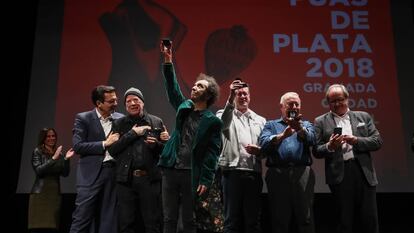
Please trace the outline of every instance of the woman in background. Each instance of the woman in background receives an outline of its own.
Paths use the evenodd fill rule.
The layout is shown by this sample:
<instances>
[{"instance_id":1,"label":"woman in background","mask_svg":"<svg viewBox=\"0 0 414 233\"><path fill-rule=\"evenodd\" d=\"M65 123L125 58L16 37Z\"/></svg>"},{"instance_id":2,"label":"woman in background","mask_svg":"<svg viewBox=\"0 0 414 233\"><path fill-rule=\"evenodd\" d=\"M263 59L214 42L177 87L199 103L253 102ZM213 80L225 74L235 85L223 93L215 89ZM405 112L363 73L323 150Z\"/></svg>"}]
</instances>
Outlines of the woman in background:
<instances>
[{"instance_id":1,"label":"woman in background","mask_svg":"<svg viewBox=\"0 0 414 233\"><path fill-rule=\"evenodd\" d=\"M28 216L28 229L32 232L59 232L60 209L61 203L60 180L60 176L68 176L70 169L69 159L75 154L72 148L67 151L64 156L62 152L62 146L57 146L57 134L54 128L43 128L39 133L37 146L32 153L32 166L36 175L36 178L30 194Z\"/></svg>"}]
</instances>

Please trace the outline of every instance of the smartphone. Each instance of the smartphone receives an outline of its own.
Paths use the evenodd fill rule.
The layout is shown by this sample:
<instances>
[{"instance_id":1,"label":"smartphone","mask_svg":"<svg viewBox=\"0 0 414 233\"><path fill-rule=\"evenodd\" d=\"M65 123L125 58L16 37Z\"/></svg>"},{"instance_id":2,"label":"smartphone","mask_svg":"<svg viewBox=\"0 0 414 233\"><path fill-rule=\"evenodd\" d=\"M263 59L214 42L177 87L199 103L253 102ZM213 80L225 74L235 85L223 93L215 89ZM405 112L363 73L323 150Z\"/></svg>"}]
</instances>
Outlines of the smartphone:
<instances>
[{"instance_id":1,"label":"smartphone","mask_svg":"<svg viewBox=\"0 0 414 233\"><path fill-rule=\"evenodd\" d=\"M239 77L238 77L233 80L239 80L241 83L241 87L240 88L248 87L249 85L247 83L243 82L241 78Z\"/></svg>"},{"instance_id":2,"label":"smartphone","mask_svg":"<svg viewBox=\"0 0 414 233\"><path fill-rule=\"evenodd\" d=\"M294 110L290 110L289 112L288 110L288 117L293 119L297 117L298 113L295 111Z\"/></svg>"},{"instance_id":3,"label":"smartphone","mask_svg":"<svg viewBox=\"0 0 414 233\"><path fill-rule=\"evenodd\" d=\"M172 41L170 39L166 38L162 39L162 41L163 46L167 47L165 48L170 48L172 44Z\"/></svg>"},{"instance_id":4,"label":"smartphone","mask_svg":"<svg viewBox=\"0 0 414 233\"><path fill-rule=\"evenodd\" d=\"M160 133L161 135L162 129L160 128L153 128L149 130L147 130L147 136L153 137L159 139L160 137Z\"/></svg>"},{"instance_id":5,"label":"smartphone","mask_svg":"<svg viewBox=\"0 0 414 233\"><path fill-rule=\"evenodd\" d=\"M338 135L342 135L342 127L335 127L333 133Z\"/></svg>"}]
</instances>

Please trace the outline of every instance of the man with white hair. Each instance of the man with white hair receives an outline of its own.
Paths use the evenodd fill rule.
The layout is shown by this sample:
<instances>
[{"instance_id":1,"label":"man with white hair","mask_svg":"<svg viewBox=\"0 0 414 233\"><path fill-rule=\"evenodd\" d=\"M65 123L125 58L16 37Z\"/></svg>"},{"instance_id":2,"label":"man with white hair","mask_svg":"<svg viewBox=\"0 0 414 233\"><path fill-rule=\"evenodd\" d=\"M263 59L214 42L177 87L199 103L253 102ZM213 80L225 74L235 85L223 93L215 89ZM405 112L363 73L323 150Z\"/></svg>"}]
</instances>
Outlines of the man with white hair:
<instances>
[{"instance_id":1,"label":"man with white hair","mask_svg":"<svg viewBox=\"0 0 414 233\"><path fill-rule=\"evenodd\" d=\"M266 181L270 203L269 208L271 211L272 233L288 233L290 226L296 226L299 233L314 233L313 208L313 200L315 177L313 170L311 168L312 161L311 154L311 148L315 143L315 135L313 125L308 121L304 121L300 112L301 106L301 101L298 94L294 92L287 92L281 98L280 102L281 118L267 122L259 138L259 142L263 152L267 158L266 165L268 168L266 175Z\"/></svg>"}]
</instances>

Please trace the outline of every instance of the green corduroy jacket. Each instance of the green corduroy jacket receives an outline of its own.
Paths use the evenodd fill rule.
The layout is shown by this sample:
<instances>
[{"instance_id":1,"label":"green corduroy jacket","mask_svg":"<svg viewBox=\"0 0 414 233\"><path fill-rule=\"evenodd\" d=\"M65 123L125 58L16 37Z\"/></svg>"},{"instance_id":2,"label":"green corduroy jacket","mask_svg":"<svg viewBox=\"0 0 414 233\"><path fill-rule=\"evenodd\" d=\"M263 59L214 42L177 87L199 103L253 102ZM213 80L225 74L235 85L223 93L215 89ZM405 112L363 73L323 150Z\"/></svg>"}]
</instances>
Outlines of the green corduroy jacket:
<instances>
[{"instance_id":1,"label":"green corduroy jacket","mask_svg":"<svg viewBox=\"0 0 414 233\"><path fill-rule=\"evenodd\" d=\"M192 150L191 169L193 194L195 194L198 185L204 185L209 188L213 182L214 176L216 170L222 144L221 137L222 121L213 114L209 109L205 111L203 111L197 131L192 143ZM165 85L169 101L176 111L176 123L175 128L169 140L162 151L158 165L162 167L173 168L176 161L178 148L181 143L181 133L183 124L188 111L193 111L194 104L190 99L186 99L183 95L178 84L173 64L169 63L163 64L163 73L165 80Z\"/></svg>"}]
</instances>

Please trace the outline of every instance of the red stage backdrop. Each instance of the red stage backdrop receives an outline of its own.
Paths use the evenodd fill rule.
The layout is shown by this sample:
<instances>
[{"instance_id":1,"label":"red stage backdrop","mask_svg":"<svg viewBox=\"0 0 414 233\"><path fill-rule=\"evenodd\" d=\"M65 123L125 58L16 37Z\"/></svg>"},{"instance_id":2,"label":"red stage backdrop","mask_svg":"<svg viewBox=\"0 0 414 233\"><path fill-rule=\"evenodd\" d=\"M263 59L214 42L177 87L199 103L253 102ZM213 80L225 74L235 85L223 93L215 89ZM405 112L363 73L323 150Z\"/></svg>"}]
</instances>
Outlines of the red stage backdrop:
<instances>
[{"instance_id":1,"label":"red stage backdrop","mask_svg":"<svg viewBox=\"0 0 414 233\"><path fill-rule=\"evenodd\" d=\"M70 145L74 114L91 109L90 93L94 85L109 84L118 88L119 110L124 111L123 92L132 85L143 91L148 111L163 118L169 129L173 128L174 113L168 103L162 83L159 41L168 36L173 42L176 67L184 94L189 94L189 89L200 71L215 76L222 88L220 102L213 108L218 109L223 107L228 95L228 85L238 75L251 85L252 99L251 108L268 120L280 117L279 102L280 96L287 91L299 92L302 102L302 112L305 118L311 121L317 116L329 111L324 99L326 87L334 83L343 83L350 91L350 109L370 112L373 116L384 141L383 149L373 154L376 169L380 180L379 191L409 191L405 185L408 180L402 128L389 4L388 0L247 0L166 0L162 1L138 0L110 0L106 1L90 0L69 0L65 2L63 28L61 39L59 75L55 122L62 143ZM317 172L317 191L326 191L323 160L315 160L314 167Z\"/></svg>"}]
</instances>

